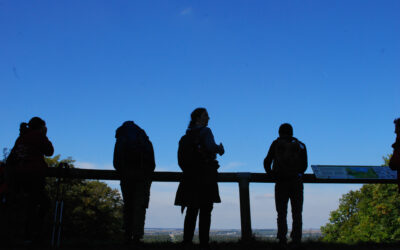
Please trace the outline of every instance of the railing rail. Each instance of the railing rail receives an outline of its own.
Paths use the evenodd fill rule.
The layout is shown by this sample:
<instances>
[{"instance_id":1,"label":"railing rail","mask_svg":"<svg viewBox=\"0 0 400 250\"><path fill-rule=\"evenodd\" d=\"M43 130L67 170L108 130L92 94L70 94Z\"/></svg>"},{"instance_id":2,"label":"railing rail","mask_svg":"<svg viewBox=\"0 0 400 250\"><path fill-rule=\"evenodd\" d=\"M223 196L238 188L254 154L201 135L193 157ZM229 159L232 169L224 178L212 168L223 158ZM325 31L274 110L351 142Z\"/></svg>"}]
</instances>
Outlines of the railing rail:
<instances>
[{"instance_id":1,"label":"railing rail","mask_svg":"<svg viewBox=\"0 0 400 250\"><path fill-rule=\"evenodd\" d=\"M74 168L70 169L48 168L46 176L51 177L63 177L81 179L110 180L120 180L119 174L114 170L85 169ZM314 174L304 174L303 179L303 183L324 183L341 184L345 183L362 184L373 183L390 184L397 183L397 181L393 179L317 179ZM249 174L249 182L260 183L275 183L274 179L270 176L268 176L264 173L233 172L220 172L218 175L218 182L239 182L241 178L240 175L244 173ZM160 182L178 182L181 180L182 172L156 171L153 175L153 181Z\"/></svg>"},{"instance_id":2,"label":"railing rail","mask_svg":"<svg viewBox=\"0 0 400 250\"><path fill-rule=\"evenodd\" d=\"M252 237L249 190L249 183L275 183L274 179L264 173L234 172L223 172L218 174L218 182L237 182L239 186L240 214L241 216L241 228L242 240L248 240ZM119 174L114 170L107 170L85 169L73 168L69 169L65 168L49 168L47 172L47 177L59 177L79 179L111 180L120 180ZM305 174L303 178L303 183L323 184L321 183L340 184L346 183L359 184L373 183L390 184L398 183L393 179L317 179L314 174ZM182 177L182 172L165 172L157 171L152 175L152 180L156 182L179 182Z\"/></svg>"}]
</instances>

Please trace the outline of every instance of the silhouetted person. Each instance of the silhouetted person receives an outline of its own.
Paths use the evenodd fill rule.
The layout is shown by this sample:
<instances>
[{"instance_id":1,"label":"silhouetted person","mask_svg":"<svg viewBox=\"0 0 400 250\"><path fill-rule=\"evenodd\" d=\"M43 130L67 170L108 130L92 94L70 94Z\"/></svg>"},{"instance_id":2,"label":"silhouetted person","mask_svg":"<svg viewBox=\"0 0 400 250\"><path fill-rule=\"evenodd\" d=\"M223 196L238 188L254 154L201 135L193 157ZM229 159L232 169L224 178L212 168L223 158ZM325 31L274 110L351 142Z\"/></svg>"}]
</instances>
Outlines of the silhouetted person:
<instances>
[{"instance_id":1,"label":"silhouetted person","mask_svg":"<svg viewBox=\"0 0 400 250\"><path fill-rule=\"evenodd\" d=\"M143 237L144 231L146 209L148 208L152 178L155 167L154 152L152 144L144 130L142 129L132 121L125 121L116 131L116 142L114 150L114 156L113 161L114 167L120 175L121 179L120 184L124 202L124 218L125 244L138 244Z\"/></svg>"},{"instance_id":2,"label":"silhouetted person","mask_svg":"<svg viewBox=\"0 0 400 250\"><path fill-rule=\"evenodd\" d=\"M8 186L5 179L5 163L2 161L0 161L0 220L1 224L0 229L0 244L4 247L8 245L9 244L7 244L10 239L10 232L8 226L9 228L9 221L7 221L11 218L8 216L7 205Z\"/></svg>"},{"instance_id":3,"label":"silhouetted person","mask_svg":"<svg viewBox=\"0 0 400 250\"><path fill-rule=\"evenodd\" d=\"M14 146L11 151L6 163L6 167L7 181L9 185L11 200L10 206L23 206L24 226L24 237L27 243L39 244L43 240L42 236L43 230L43 220L50 207L50 201L45 190L45 173L48 166L43 156L51 156L54 152L53 146L47 137L47 129L45 121L38 117L34 117L27 123L21 123L20 128L20 134L16 141Z\"/></svg>"},{"instance_id":4,"label":"silhouetted person","mask_svg":"<svg viewBox=\"0 0 400 250\"><path fill-rule=\"evenodd\" d=\"M286 245L287 239L286 237L288 229L287 224L287 205L290 198L293 222L291 236L293 244L297 245L301 243L302 231L302 219L303 197L303 185L302 176L307 167L307 153L305 144L293 137L293 129L291 125L287 123L280 125L279 132L279 136L271 145L264 161L264 167L267 174L271 174L276 179L275 190L275 203L278 216L277 220L278 230L277 237L281 245ZM271 168L271 164L273 163L272 171Z\"/></svg>"},{"instance_id":5,"label":"silhouetted person","mask_svg":"<svg viewBox=\"0 0 400 250\"><path fill-rule=\"evenodd\" d=\"M191 114L191 120L185 135L180 140L178 152L178 163L183 172L183 177L178 188L175 200L175 205L182 207L182 212L187 208L184 224L184 230L183 243L185 247L191 247L193 239L197 217L199 213L199 231L200 247L204 249L209 249L209 234L211 222L211 212L213 208L213 203L221 203L220 199L217 178L217 170L219 166L216 156L217 154L224 155L224 148L222 144L216 145L211 129L207 127L209 118L206 108L197 108Z\"/></svg>"},{"instance_id":6,"label":"silhouetted person","mask_svg":"<svg viewBox=\"0 0 400 250\"><path fill-rule=\"evenodd\" d=\"M6 203L7 198L8 186L6 182L5 170L6 166L5 162L1 161L0 162L0 207L4 207L4 206Z\"/></svg>"},{"instance_id":7,"label":"silhouetted person","mask_svg":"<svg viewBox=\"0 0 400 250\"><path fill-rule=\"evenodd\" d=\"M400 194L400 118L398 118L394 120L395 126L396 140L394 144L392 145L393 149L393 153L391 158L389 162L389 167L393 170L397 170L397 175L399 191Z\"/></svg>"}]
</instances>

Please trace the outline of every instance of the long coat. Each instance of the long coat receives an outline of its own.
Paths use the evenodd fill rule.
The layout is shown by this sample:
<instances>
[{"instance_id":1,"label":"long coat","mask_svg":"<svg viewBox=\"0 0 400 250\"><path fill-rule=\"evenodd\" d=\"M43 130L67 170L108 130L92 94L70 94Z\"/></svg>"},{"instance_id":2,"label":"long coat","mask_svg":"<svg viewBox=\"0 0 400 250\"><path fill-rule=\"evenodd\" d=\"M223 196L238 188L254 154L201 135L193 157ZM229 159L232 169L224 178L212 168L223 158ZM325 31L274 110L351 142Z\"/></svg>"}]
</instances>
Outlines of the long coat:
<instances>
[{"instance_id":1,"label":"long coat","mask_svg":"<svg viewBox=\"0 0 400 250\"><path fill-rule=\"evenodd\" d=\"M221 203L217 181L217 170L213 173L183 173L182 179L178 187L175 200L175 205L179 206L192 207L199 207L206 204L213 203ZM206 168L208 167L204 166Z\"/></svg>"},{"instance_id":2,"label":"long coat","mask_svg":"<svg viewBox=\"0 0 400 250\"><path fill-rule=\"evenodd\" d=\"M212 203L221 203L217 179L219 165L216 156L215 152L211 152L211 159L209 159L205 162L202 162L195 166L191 166L187 168L183 169L183 173L182 178L179 184L175 199L175 205L185 207L198 207ZM205 128L203 133L200 133L201 141L207 140L211 136L213 142L213 138L210 128Z\"/></svg>"}]
</instances>

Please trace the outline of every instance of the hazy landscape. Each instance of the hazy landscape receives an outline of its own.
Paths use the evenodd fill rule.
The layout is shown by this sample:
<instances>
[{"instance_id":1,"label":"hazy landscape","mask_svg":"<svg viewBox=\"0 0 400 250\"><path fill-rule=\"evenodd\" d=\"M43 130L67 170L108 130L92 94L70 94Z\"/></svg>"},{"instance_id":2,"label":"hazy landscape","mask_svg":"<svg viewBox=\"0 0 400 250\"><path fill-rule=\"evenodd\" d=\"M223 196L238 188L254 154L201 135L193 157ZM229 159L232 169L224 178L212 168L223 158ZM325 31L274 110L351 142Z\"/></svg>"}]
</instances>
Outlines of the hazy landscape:
<instances>
[{"instance_id":1,"label":"hazy landscape","mask_svg":"<svg viewBox=\"0 0 400 250\"><path fill-rule=\"evenodd\" d=\"M179 228L149 228L145 230L144 242L170 242L177 243L182 241L183 233L183 229ZM211 241L220 242L236 242L240 240L241 235L241 231L238 229L215 229L210 231L210 235ZM262 240L275 241L277 230L275 229L256 229L252 231L256 240ZM318 229L308 229L303 231L303 240L306 241L312 240L317 241L321 236L321 231ZM196 230L195 235L195 242L198 242L198 230Z\"/></svg>"}]
</instances>

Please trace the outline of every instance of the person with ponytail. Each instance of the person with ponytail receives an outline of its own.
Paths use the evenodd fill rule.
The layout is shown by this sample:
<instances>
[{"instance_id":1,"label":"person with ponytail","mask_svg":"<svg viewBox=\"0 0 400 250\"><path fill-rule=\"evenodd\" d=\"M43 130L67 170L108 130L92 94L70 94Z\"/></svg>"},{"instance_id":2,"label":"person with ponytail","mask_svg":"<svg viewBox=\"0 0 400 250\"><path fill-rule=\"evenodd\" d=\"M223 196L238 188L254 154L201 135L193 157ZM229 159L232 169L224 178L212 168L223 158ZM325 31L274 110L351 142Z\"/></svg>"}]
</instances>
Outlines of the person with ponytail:
<instances>
[{"instance_id":1,"label":"person with ponytail","mask_svg":"<svg viewBox=\"0 0 400 250\"><path fill-rule=\"evenodd\" d=\"M53 155L54 149L52 144L47 137L47 129L45 121L38 117L33 117L29 122L20 124L20 134L16 141L14 146L11 151L6 163L7 167L7 178L10 185L10 190L14 203L24 209L25 224L24 238L27 242L38 243L43 239L41 234L44 217L50 206L50 202L45 190L45 174L47 167L44 157Z\"/></svg>"},{"instance_id":2,"label":"person with ponytail","mask_svg":"<svg viewBox=\"0 0 400 250\"><path fill-rule=\"evenodd\" d=\"M208 113L205 108L197 108L191 114L191 120L185 135L182 137L178 151L178 159L179 165L183 171L183 177L178 188L175 200L175 205L181 206L183 212L187 207L184 223L184 227L183 244L185 248L191 248L198 214L200 214L199 219L199 237L201 249L209 249L209 234L211 222L211 212L213 208L213 203L221 203L217 180L217 171L219 165L216 159L217 154L224 155L224 148L222 144L216 145L211 129L207 127L209 119Z\"/></svg>"}]
</instances>

